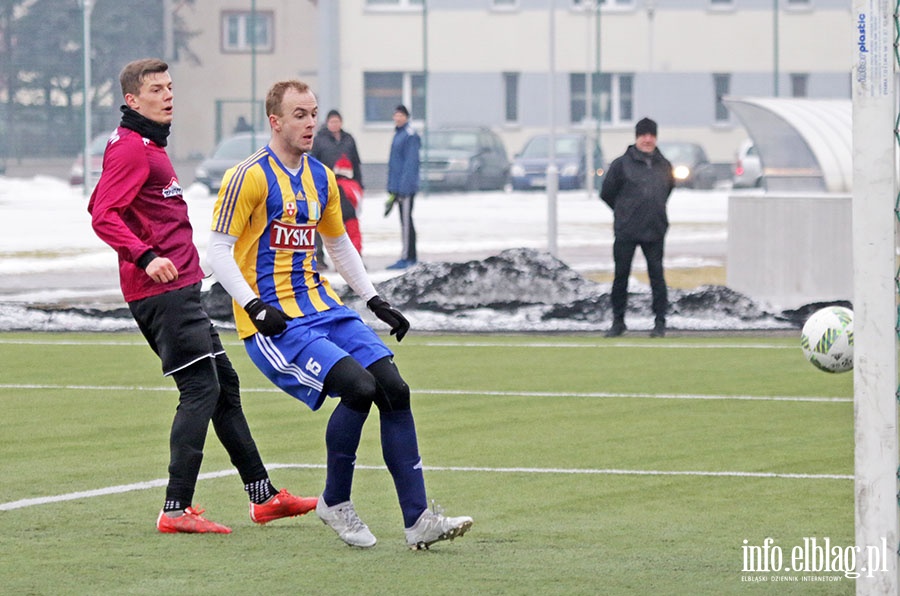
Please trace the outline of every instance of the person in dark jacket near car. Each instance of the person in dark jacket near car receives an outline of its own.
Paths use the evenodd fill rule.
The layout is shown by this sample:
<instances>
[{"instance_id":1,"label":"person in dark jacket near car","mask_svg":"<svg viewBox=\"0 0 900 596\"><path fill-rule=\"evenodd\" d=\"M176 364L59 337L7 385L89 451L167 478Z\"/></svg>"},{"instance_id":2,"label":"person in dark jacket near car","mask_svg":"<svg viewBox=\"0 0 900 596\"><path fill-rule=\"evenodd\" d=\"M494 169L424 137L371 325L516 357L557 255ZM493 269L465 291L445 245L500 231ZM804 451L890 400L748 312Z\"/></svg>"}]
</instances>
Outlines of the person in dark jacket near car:
<instances>
[{"instance_id":1,"label":"person in dark jacket near car","mask_svg":"<svg viewBox=\"0 0 900 596\"><path fill-rule=\"evenodd\" d=\"M363 186L362 181L361 161L353 135L344 130L342 117L338 110L333 109L328 112L325 125L321 127L314 137L313 148L310 154L332 170L336 175L340 189L343 221L354 245L361 254L362 248L362 240L358 217L358 212L362 207ZM320 268L324 269L325 260L322 239L316 232L316 255Z\"/></svg>"},{"instance_id":2,"label":"person in dark jacket near car","mask_svg":"<svg viewBox=\"0 0 900 596\"><path fill-rule=\"evenodd\" d=\"M325 125L321 127L315 136L311 155L333 170L336 174L356 181L362 186L361 162L354 137L343 129L343 122L342 117L338 110L333 109L328 112ZM335 165L343 156L349 160L352 167L350 171L343 170L339 172L335 170Z\"/></svg>"},{"instance_id":3,"label":"person in dark jacket near car","mask_svg":"<svg viewBox=\"0 0 900 596\"><path fill-rule=\"evenodd\" d=\"M635 126L636 141L622 155L611 163L601 188L600 197L613 209L615 238L613 249L615 268L611 297L613 322L605 337L619 337L626 331L625 316L627 305L629 276L636 249L639 245L645 257L652 293L652 309L656 320L650 337L663 337L666 331L667 291L663 268L664 240L668 227L667 202L675 183L671 164L656 147L657 123L648 118L643 118Z\"/></svg>"}]
</instances>

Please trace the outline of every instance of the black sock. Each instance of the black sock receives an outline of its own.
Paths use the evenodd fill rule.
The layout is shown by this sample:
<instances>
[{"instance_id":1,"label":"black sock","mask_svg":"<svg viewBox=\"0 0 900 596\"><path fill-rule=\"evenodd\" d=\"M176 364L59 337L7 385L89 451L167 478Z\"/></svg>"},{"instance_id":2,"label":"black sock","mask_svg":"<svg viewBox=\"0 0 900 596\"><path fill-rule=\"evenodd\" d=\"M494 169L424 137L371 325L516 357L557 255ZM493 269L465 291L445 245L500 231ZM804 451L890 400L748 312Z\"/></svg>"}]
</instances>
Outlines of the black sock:
<instances>
[{"instance_id":1,"label":"black sock","mask_svg":"<svg viewBox=\"0 0 900 596\"><path fill-rule=\"evenodd\" d=\"M257 504L261 504L268 500L278 492L272 484L269 478L265 478L253 482L247 483L244 488L252 502Z\"/></svg>"},{"instance_id":2,"label":"black sock","mask_svg":"<svg viewBox=\"0 0 900 596\"><path fill-rule=\"evenodd\" d=\"M191 505L183 505L181 501L177 499L166 499L163 510L165 512L183 511L185 508Z\"/></svg>"}]
</instances>

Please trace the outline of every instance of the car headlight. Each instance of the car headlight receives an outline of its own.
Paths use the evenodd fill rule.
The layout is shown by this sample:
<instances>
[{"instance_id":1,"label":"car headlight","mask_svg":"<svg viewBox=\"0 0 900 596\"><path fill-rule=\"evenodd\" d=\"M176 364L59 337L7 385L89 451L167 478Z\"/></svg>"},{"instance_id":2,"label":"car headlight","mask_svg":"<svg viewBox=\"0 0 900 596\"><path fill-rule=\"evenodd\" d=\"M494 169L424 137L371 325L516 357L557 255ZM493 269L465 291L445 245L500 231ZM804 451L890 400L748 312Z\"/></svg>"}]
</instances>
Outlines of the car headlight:
<instances>
[{"instance_id":1,"label":"car headlight","mask_svg":"<svg viewBox=\"0 0 900 596\"><path fill-rule=\"evenodd\" d=\"M575 163L570 163L564 165L561 169L560 174L561 176L572 177L576 176L578 172L579 165Z\"/></svg>"},{"instance_id":2,"label":"car headlight","mask_svg":"<svg viewBox=\"0 0 900 596\"><path fill-rule=\"evenodd\" d=\"M673 173L674 177L678 180L685 180L689 178L691 173L689 167L684 165L678 165L673 168Z\"/></svg>"},{"instance_id":3,"label":"car headlight","mask_svg":"<svg viewBox=\"0 0 900 596\"><path fill-rule=\"evenodd\" d=\"M465 171L469 169L469 160L461 158L453 158L448 161L448 170L455 171Z\"/></svg>"},{"instance_id":4,"label":"car headlight","mask_svg":"<svg viewBox=\"0 0 900 596\"><path fill-rule=\"evenodd\" d=\"M511 176L516 177L521 177L525 175L525 170L522 166L517 164L513 164L510 169Z\"/></svg>"}]
</instances>

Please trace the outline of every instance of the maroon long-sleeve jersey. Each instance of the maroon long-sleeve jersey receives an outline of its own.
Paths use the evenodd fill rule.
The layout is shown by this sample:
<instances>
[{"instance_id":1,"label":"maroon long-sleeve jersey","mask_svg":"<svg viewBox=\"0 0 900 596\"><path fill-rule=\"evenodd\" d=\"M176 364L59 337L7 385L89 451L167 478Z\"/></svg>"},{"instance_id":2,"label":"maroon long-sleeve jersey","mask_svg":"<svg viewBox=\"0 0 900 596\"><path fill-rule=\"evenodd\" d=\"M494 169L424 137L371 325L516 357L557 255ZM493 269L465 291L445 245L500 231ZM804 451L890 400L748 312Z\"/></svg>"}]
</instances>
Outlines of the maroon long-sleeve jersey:
<instances>
[{"instance_id":1,"label":"maroon long-sleeve jersey","mask_svg":"<svg viewBox=\"0 0 900 596\"><path fill-rule=\"evenodd\" d=\"M110 137L104 154L102 174L87 206L95 233L118 253L120 284L126 303L188 286L201 280L203 276L198 252L193 243L193 234L182 189L165 149L136 132L120 126ZM150 249L158 256L170 259L179 272L178 279L170 283L156 283L136 262Z\"/></svg>"}]
</instances>

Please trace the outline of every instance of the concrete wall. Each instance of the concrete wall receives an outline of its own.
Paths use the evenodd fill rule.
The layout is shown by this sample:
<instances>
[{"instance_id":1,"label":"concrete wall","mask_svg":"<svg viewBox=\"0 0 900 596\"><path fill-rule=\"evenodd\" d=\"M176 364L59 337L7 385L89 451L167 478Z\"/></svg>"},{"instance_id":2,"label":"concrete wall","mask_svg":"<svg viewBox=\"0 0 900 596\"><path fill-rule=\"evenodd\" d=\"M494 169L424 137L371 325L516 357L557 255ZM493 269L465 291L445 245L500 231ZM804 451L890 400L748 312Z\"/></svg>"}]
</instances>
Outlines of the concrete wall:
<instances>
[{"instance_id":1,"label":"concrete wall","mask_svg":"<svg viewBox=\"0 0 900 596\"><path fill-rule=\"evenodd\" d=\"M733 195L729 197L726 283L729 288L778 308L795 308L814 301L853 300L852 235L851 195L766 193L762 194Z\"/></svg>"}]
</instances>

